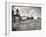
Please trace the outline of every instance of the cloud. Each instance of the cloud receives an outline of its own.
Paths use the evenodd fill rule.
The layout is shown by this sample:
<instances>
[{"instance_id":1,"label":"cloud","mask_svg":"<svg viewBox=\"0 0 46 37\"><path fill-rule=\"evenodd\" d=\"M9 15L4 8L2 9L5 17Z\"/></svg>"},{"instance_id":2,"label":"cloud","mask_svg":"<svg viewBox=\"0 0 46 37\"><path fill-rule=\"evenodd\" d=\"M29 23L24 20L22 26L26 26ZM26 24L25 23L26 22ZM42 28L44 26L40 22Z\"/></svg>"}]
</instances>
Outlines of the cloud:
<instances>
[{"instance_id":1,"label":"cloud","mask_svg":"<svg viewBox=\"0 0 46 37\"><path fill-rule=\"evenodd\" d=\"M40 7L15 7L14 11L16 14L16 9L18 8L20 13L20 16L25 16L23 15L30 17L35 16L33 17L37 16L41 16L41 8Z\"/></svg>"}]
</instances>

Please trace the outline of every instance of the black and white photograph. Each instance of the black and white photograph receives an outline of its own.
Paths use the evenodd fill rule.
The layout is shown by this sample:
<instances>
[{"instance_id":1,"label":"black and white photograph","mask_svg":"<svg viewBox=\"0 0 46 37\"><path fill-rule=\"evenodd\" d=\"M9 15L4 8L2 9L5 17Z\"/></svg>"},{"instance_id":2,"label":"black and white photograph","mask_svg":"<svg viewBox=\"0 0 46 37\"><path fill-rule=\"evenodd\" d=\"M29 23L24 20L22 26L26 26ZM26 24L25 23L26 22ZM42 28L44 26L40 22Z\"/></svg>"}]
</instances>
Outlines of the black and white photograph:
<instances>
[{"instance_id":1,"label":"black and white photograph","mask_svg":"<svg viewBox=\"0 0 46 37\"><path fill-rule=\"evenodd\" d=\"M41 7L29 6L17 6L13 5L11 6L12 8L12 31L23 31L36 30L41 30Z\"/></svg>"}]
</instances>

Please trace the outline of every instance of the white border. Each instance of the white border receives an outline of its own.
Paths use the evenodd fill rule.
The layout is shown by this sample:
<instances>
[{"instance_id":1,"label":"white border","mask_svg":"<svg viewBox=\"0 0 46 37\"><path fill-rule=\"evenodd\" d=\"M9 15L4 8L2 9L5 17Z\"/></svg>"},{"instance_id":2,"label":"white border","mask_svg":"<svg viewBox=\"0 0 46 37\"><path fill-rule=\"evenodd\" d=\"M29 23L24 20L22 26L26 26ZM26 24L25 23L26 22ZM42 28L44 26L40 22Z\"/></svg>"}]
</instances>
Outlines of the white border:
<instances>
[{"instance_id":1,"label":"white border","mask_svg":"<svg viewBox=\"0 0 46 37\"><path fill-rule=\"evenodd\" d=\"M6 31L8 36L9 32L11 36L12 35L22 32L28 32L26 31L16 31L18 32L14 31L13 33L12 29L12 25L11 20L12 22L11 17L12 19L11 14L12 16L11 10L11 6L14 5L25 6L30 6L41 7L42 8L41 11L41 16L44 16L43 15L44 9L44 5L42 4L38 4L34 3L36 4L32 3L19 3L11 2L7 2L7 21L6 19L7 23L7 30ZM44 25L43 21L42 19L41 24L42 29L40 30L33 30L33 32L30 30L29 32L33 33L34 32L44 32L44 27L43 23ZM42 17L42 18L43 18L44 17ZM6 34L6 33L5 32L5 34Z\"/></svg>"}]
</instances>

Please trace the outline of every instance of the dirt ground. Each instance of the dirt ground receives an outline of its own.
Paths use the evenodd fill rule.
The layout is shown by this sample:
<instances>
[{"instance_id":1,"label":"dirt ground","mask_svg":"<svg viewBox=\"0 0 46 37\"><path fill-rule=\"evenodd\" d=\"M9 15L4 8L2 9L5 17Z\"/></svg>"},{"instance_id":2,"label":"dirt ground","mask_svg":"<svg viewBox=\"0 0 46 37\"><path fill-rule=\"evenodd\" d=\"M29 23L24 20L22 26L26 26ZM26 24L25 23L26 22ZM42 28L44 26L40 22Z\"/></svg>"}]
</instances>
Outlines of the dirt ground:
<instances>
[{"instance_id":1,"label":"dirt ground","mask_svg":"<svg viewBox=\"0 0 46 37\"><path fill-rule=\"evenodd\" d=\"M31 19L27 20L18 22L12 24L12 31L19 31L30 30L40 30L41 28L41 19L35 19L37 20Z\"/></svg>"}]
</instances>

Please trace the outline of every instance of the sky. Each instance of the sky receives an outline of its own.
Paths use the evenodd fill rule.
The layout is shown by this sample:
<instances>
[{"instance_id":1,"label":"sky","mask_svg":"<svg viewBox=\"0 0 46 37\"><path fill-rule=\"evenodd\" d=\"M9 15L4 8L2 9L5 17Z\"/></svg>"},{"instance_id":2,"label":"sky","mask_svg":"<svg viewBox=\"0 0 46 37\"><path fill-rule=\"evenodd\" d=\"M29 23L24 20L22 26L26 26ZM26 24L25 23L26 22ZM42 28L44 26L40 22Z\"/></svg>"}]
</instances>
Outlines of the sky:
<instances>
[{"instance_id":1,"label":"sky","mask_svg":"<svg viewBox=\"0 0 46 37\"><path fill-rule=\"evenodd\" d=\"M33 17L31 16L35 17L39 17L37 16L41 17L41 7L18 7L20 6L16 7L13 8L15 13L16 13L16 9L18 8L19 10L20 16L24 16Z\"/></svg>"}]
</instances>

